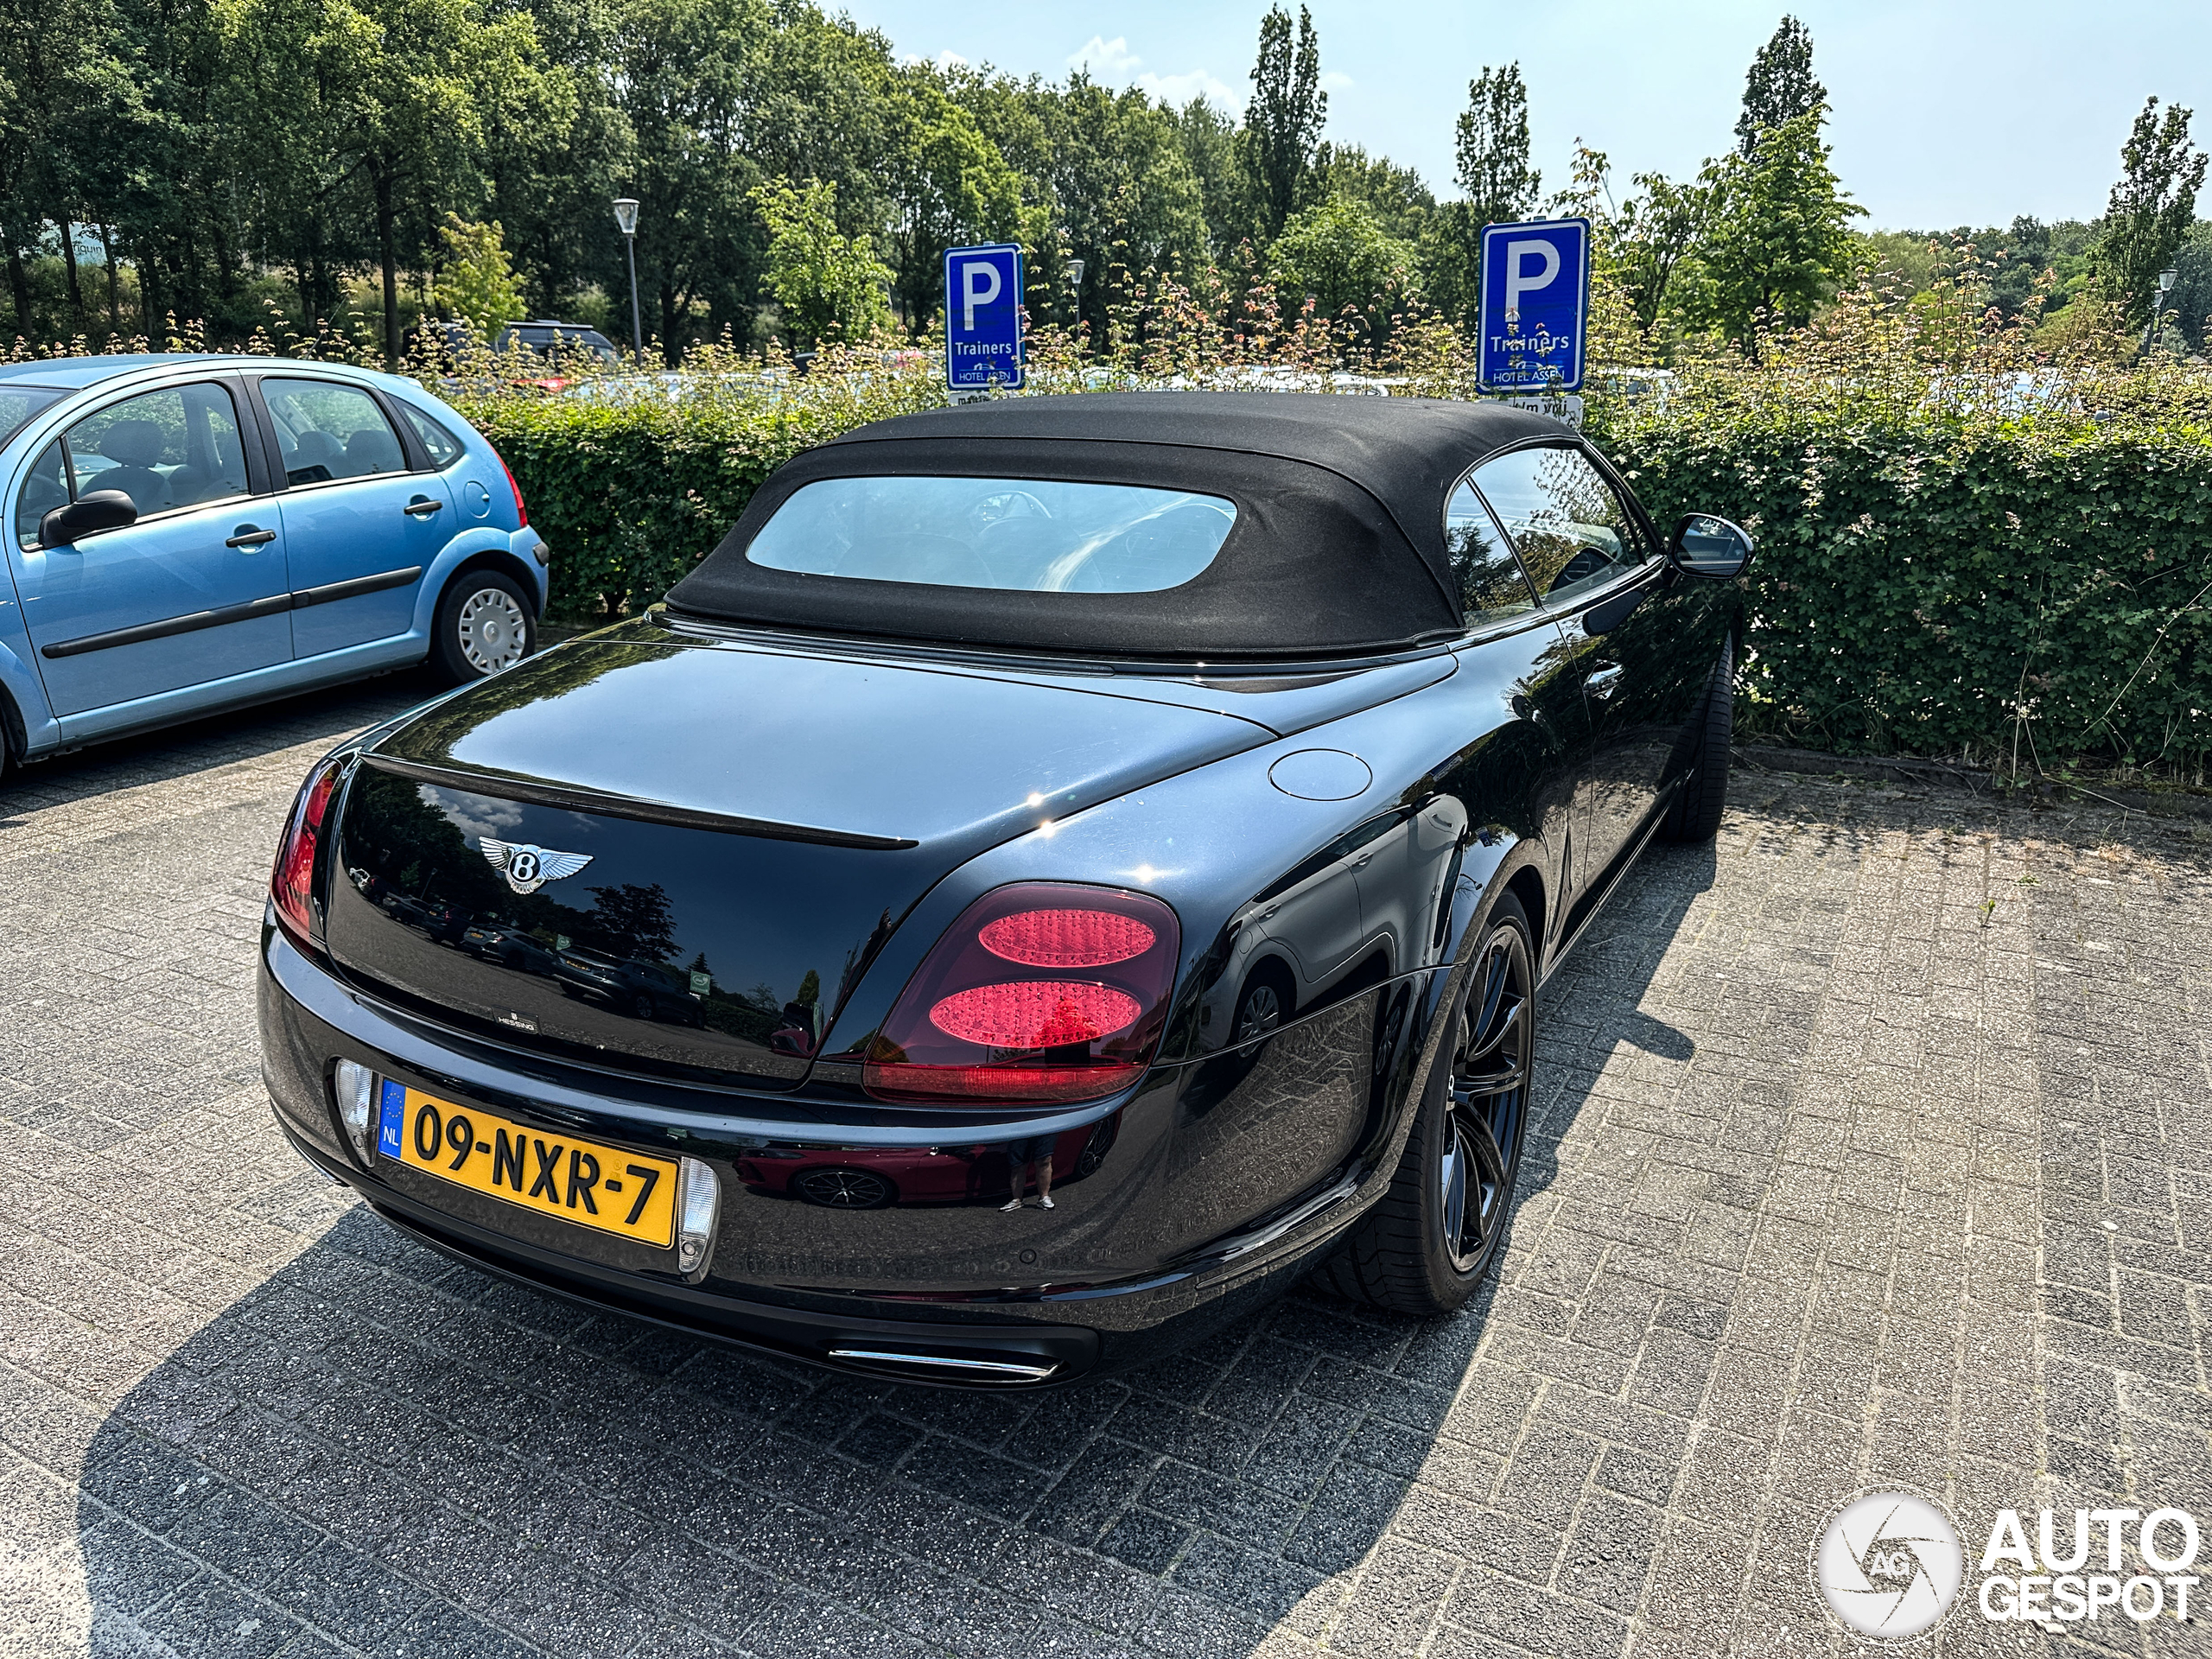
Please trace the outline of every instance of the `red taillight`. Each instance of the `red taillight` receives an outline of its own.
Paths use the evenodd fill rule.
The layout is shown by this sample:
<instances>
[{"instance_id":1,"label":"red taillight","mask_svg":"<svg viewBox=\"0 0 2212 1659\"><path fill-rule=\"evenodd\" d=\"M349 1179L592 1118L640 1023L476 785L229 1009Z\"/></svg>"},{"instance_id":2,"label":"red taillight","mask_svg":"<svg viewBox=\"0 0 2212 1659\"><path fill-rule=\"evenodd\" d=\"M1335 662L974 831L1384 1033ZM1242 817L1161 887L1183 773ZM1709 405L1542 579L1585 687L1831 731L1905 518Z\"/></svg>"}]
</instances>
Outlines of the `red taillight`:
<instances>
[{"instance_id":1,"label":"red taillight","mask_svg":"<svg viewBox=\"0 0 2212 1659\"><path fill-rule=\"evenodd\" d=\"M1175 976L1179 933L1173 910L1151 896L1113 889L1024 883L999 890L972 905L934 948L904 990L866 1055L863 1085L879 1098L945 1104L1065 1103L1106 1097L1136 1081L1149 1063L1160 1039Z\"/></svg>"},{"instance_id":2,"label":"red taillight","mask_svg":"<svg viewBox=\"0 0 2212 1659\"><path fill-rule=\"evenodd\" d=\"M313 928L311 905L315 861L328 804L342 767L337 761L324 761L310 774L297 797L272 873L271 894L279 919L302 943L311 943Z\"/></svg>"},{"instance_id":3,"label":"red taillight","mask_svg":"<svg viewBox=\"0 0 2212 1659\"><path fill-rule=\"evenodd\" d=\"M1023 911L1000 918L980 930L980 941L995 955L1025 965L1058 968L1101 966L1129 959L1149 949L1154 942L1154 931L1135 918L1096 908Z\"/></svg>"},{"instance_id":4,"label":"red taillight","mask_svg":"<svg viewBox=\"0 0 2212 1659\"><path fill-rule=\"evenodd\" d=\"M1094 1041L1132 1026L1142 1010L1135 997L1107 985L1036 980L969 988L939 1001L931 1010L931 1022L942 1033L981 1046L1019 1050L1039 1049Z\"/></svg>"},{"instance_id":5,"label":"red taillight","mask_svg":"<svg viewBox=\"0 0 2212 1659\"><path fill-rule=\"evenodd\" d=\"M518 528L526 528L529 524L529 518L522 493L510 466L500 457L500 462L511 490L518 522Z\"/></svg>"}]
</instances>

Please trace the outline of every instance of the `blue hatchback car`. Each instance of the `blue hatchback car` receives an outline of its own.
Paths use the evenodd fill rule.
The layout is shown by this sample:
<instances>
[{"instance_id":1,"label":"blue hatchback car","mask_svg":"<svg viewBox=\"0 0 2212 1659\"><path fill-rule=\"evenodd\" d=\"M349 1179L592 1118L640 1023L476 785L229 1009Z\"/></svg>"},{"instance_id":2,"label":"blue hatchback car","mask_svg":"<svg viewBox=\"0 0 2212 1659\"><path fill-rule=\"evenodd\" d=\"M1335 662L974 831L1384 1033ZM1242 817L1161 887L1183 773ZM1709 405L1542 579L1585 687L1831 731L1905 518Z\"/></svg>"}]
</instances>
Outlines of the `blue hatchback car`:
<instances>
[{"instance_id":1,"label":"blue hatchback car","mask_svg":"<svg viewBox=\"0 0 2212 1659\"><path fill-rule=\"evenodd\" d=\"M150 355L60 359L0 365L0 482L10 533L0 597L0 770L97 741L426 660L455 683L499 672L530 653L546 595L550 550L531 527L513 477L486 440L414 381L343 365L230 356Z\"/></svg>"}]
</instances>

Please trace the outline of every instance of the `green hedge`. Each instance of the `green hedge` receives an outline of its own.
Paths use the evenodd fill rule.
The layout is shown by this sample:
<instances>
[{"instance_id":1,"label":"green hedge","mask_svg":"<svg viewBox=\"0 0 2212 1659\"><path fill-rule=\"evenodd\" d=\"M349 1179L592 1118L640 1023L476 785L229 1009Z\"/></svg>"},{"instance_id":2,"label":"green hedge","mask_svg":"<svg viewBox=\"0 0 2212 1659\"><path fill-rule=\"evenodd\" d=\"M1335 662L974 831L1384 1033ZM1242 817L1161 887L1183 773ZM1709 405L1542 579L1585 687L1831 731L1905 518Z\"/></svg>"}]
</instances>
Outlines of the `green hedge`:
<instances>
[{"instance_id":1,"label":"green hedge","mask_svg":"<svg viewBox=\"0 0 2212 1659\"><path fill-rule=\"evenodd\" d=\"M1754 728L1838 752L1962 755L2044 768L2083 758L2202 771L2212 734L2212 432L2189 423L1963 427L1935 420L1873 429L1822 420L1718 421L1665 417L1600 435L1662 526L1680 512L1702 508L1737 518L1758 535L1744 686Z\"/></svg>"},{"instance_id":2,"label":"green hedge","mask_svg":"<svg viewBox=\"0 0 2212 1659\"><path fill-rule=\"evenodd\" d=\"M2192 421L2033 423L1774 413L1749 417L1684 406L1592 428L1662 524L1692 508L1723 512L1751 527L1761 542L1750 594L1743 709L1752 729L1836 751L2009 757L2044 767L2079 757L2202 770L2212 737L2212 434ZM556 548L551 615L588 623L650 603L716 543L762 480L791 454L850 427L943 400L927 375L889 371L664 402L497 397L461 405L515 469L536 523Z\"/></svg>"}]
</instances>

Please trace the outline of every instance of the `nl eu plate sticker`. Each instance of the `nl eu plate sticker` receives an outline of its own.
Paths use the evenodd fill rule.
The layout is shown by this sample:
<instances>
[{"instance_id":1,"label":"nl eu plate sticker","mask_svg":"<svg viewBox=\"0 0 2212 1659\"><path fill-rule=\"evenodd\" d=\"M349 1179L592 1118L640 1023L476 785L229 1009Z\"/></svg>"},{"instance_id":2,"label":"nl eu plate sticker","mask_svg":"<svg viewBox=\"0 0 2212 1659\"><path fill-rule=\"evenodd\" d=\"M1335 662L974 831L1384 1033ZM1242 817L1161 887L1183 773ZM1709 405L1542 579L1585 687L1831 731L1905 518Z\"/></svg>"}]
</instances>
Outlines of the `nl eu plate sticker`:
<instances>
[{"instance_id":1,"label":"nl eu plate sticker","mask_svg":"<svg viewBox=\"0 0 2212 1659\"><path fill-rule=\"evenodd\" d=\"M383 1155L397 1160L402 1157L402 1135L405 1110L405 1090L400 1083L382 1079L380 1086L378 1148Z\"/></svg>"}]
</instances>

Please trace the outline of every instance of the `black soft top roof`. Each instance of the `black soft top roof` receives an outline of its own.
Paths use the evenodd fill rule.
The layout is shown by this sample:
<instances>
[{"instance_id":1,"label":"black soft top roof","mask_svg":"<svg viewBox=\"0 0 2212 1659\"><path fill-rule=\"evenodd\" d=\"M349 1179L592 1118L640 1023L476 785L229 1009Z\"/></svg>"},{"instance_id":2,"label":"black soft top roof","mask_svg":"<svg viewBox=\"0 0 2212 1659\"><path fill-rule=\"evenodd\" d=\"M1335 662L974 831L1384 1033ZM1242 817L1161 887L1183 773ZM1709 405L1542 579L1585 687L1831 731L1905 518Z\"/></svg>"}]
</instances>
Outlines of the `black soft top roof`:
<instances>
[{"instance_id":1,"label":"black soft top roof","mask_svg":"<svg viewBox=\"0 0 2212 1659\"><path fill-rule=\"evenodd\" d=\"M726 539L667 595L674 610L723 621L985 645L1090 652L1126 658L1206 659L1344 655L1399 649L1456 635L1464 625L1442 528L1446 494L1467 468L1497 449L1530 438L1572 436L1560 424L1517 407L1440 400L1325 394L1156 392L1013 397L904 416L858 429L791 460L761 486ZM744 556L752 537L797 488L822 478L902 474L1005 477L1146 485L1226 496L1237 506L1237 521L1211 566L1182 586L1148 594L1032 593L857 580L766 569Z\"/></svg>"}]
</instances>

